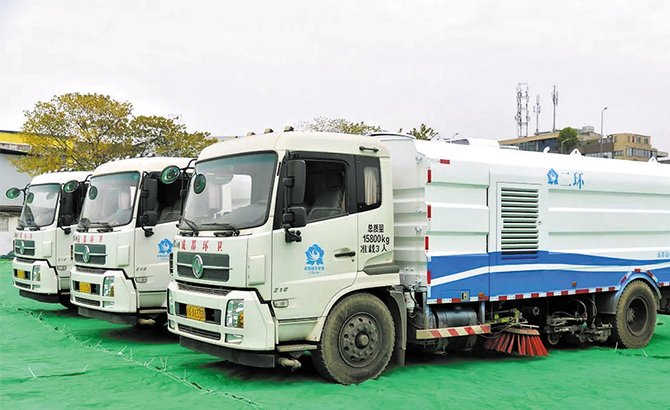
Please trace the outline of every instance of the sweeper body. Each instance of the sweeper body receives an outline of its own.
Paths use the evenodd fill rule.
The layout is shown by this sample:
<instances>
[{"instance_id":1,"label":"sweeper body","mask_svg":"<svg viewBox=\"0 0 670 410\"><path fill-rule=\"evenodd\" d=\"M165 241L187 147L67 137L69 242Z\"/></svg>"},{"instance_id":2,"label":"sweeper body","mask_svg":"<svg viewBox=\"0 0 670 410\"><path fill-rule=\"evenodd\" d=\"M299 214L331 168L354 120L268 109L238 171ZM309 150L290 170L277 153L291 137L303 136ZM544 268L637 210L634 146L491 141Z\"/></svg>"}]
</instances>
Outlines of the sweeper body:
<instances>
[{"instance_id":1,"label":"sweeper body","mask_svg":"<svg viewBox=\"0 0 670 410\"><path fill-rule=\"evenodd\" d=\"M168 263L176 230L176 222L180 216L181 208L180 183L166 185L159 181L160 172L168 163L186 167L190 159L181 158L147 157L113 161L96 167L90 181L90 186L74 237L74 266L71 276L71 302L78 307L78 314L121 324L152 324L158 321L164 321L166 306L166 289L170 278Z\"/></svg>"},{"instance_id":2,"label":"sweeper body","mask_svg":"<svg viewBox=\"0 0 670 410\"><path fill-rule=\"evenodd\" d=\"M73 263L71 258L72 228L76 225L86 192L86 180L91 172L65 171L37 175L24 189L10 188L6 193L7 197L16 198L23 192L24 203L14 235L13 285L18 289L21 296L47 303L61 303L69 306L69 285L70 271Z\"/></svg>"},{"instance_id":3,"label":"sweeper body","mask_svg":"<svg viewBox=\"0 0 670 410\"><path fill-rule=\"evenodd\" d=\"M205 148L197 159L175 245L172 281L168 289L168 328L180 336L180 345L234 362L260 367L301 366L298 358L307 351L323 377L347 385L379 376L391 360L403 364L407 348L433 354L478 346L526 355L547 355L542 339L554 344L566 339L581 343L610 341L620 347L645 347L654 332L657 308L670 312L670 170L664 165L501 149L495 141L465 145L440 141L420 141L405 135L348 136L335 134L283 132L237 139Z\"/></svg>"}]
</instances>

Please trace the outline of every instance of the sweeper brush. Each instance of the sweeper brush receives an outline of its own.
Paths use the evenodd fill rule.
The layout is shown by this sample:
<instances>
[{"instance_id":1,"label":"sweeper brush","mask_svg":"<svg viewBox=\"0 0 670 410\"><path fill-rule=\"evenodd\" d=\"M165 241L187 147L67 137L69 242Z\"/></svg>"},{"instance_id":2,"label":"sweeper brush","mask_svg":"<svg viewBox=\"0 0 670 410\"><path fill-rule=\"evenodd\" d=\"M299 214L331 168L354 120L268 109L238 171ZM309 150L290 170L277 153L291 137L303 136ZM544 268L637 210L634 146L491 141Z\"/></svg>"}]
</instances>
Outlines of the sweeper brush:
<instances>
[{"instance_id":1,"label":"sweeper brush","mask_svg":"<svg viewBox=\"0 0 670 410\"><path fill-rule=\"evenodd\" d=\"M484 348L498 351L510 354L514 351L520 355L529 356L548 356L548 353L541 340L539 332L533 329L519 328L509 328L504 330L495 337L487 340L482 344Z\"/></svg>"}]
</instances>

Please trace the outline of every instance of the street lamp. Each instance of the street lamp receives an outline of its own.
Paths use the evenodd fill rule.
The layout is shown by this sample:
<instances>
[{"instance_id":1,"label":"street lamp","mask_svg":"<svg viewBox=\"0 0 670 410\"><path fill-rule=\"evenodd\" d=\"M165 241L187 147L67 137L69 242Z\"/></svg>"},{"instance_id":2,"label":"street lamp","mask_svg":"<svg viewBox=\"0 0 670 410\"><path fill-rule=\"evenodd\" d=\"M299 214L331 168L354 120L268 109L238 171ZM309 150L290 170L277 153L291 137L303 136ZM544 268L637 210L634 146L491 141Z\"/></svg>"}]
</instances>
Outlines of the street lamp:
<instances>
[{"instance_id":1,"label":"street lamp","mask_svg":"<svg viewBox=\"0 0 670 410\"><path fill-rule=\"evenodd\" d=\"M601 129L600 148L600 155L601 159L603 156L603 139L604 135L603 130L603 123L604 111L608 109L608 107L604 107L601 111Z\"/></svg>"}]
</instances>

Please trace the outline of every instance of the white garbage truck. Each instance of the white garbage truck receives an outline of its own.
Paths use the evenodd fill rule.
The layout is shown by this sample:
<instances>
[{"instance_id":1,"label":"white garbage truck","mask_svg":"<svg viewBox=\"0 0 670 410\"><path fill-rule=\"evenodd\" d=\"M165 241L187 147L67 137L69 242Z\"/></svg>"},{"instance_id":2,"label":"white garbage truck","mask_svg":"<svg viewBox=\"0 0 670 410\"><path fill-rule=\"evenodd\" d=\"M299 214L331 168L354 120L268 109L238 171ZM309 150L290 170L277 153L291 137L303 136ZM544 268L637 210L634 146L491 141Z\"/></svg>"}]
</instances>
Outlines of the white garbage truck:
<instances>
[{"instance_id":1,"label":"white garbage truck","mask_svg":"<svg viewBox=\"0 0 670 410\"><path fill-rule=\"evenodd\" d=\"M168 263L176 230L176 221L180 219L182 182L167 184L160 181L160 173L166 165L176 165L184 170L188 165L190 158L143 157L112 161L97 167L92 174L90 185L74 237L73 251L74 267L71 273L71 302L78 307L78 313L83 316L96 318L119 324L138 325L164 322L166 307L166 290L170 277Z\"/></svg>"},{"instance_id":2,"label":"white garbage truck","mask_svg":"<svg viewBox=\"0 0 670 410\"><path fill-rule=\"evenodd\" d=\"M323 377L347 385L378 377L391 361L402 365L407 349L430 353L483 347L503 352L537 356L546 355L545 342L610 343L621 348L645 347L654 333L657 310L670 312L670 171L663 165L501 149L496 142L466 145L443 141L422 141L406 135L387 134L359 136L318 133L281 132L237 139L203 149L196 163L174 247L171 281L168 288L168 330L180 336L180 345L234 362L257 367L300 366L300 356L308 354Z\"/></svg>"},{"instance_id":3,"label":"white garbage truck","mask_svg":"<svg viewBox=\"0 0 670 410\"><path fill-rule=\"evenodd\" d=\"M6 196L11 199L17 198L23 193L23 207L14 233L13 286L19 289L20 296L48 303L60 303L69 307L69 289L70 271L72 267L71 250L73 225L77 224L87 187L87 182L90 172L78 171L60 171L38 175L24 188L11 188L6 191Z\"/></svg>"}]
</instances>

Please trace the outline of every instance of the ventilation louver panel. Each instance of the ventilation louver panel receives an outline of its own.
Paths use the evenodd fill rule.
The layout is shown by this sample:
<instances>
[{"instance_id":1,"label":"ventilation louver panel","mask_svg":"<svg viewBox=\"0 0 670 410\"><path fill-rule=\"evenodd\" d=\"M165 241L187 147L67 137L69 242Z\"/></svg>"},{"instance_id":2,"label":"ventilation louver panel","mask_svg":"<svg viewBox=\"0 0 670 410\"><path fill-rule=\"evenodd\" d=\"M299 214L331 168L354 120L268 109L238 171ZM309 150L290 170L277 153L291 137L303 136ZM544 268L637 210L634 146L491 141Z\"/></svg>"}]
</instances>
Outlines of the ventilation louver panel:
<instances>
[{"instance_id":1,"label":"ventilation louver panel","mask_svg":"<svg viewBox=\"0 0 670 410\"><path fill-rule=\"evenodd\" d=\"M538 228L539 198L538 189L529 188L507 187L502 187L500 200L502 225L501 234L501 249L503 257L535 257L539 248L539 232Z\"/></svg>"}]
</instances>

